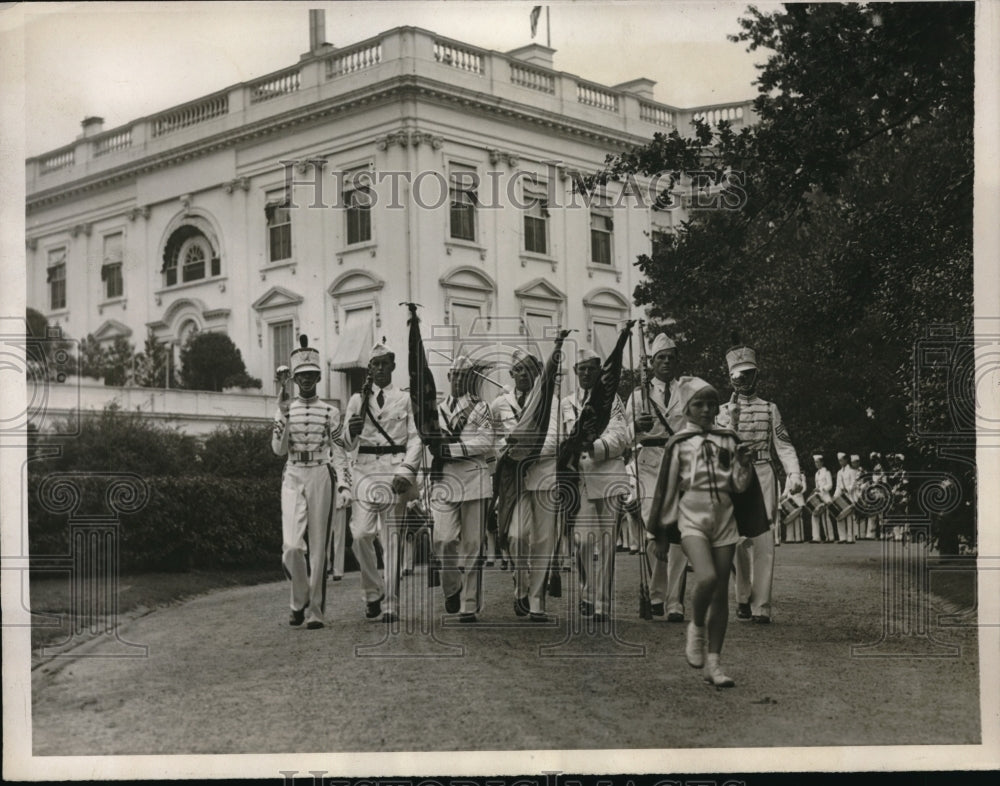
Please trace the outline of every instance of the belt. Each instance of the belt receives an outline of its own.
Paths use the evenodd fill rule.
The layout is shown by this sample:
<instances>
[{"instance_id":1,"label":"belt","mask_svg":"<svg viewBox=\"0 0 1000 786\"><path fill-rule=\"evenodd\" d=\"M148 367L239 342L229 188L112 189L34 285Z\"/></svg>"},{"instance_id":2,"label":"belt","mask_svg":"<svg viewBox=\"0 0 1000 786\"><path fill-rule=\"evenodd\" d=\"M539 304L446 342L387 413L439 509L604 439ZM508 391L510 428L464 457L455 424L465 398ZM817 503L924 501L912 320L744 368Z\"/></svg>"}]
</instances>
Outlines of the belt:
<instances>
[{"instance_id":1,"label":"belt","mask_svg":"<svg viewBox=\"0 0 1000 786\"><path fill-rule=\"evenodd\" d=\"M317 462L326 460L330 455L324 451L290 451L287 458L294 463Z\"/></svg>"},{"instance_id":2,"label":"belt","mask_svg":"<svg viewBox=\"0 0 1000 786\"><path fill-rule=\"evenodd\" d=\"M390 454L398 454L406 452L406 446L400 445L388 445L386 446L360 446L358 450L359 454L367 454L380 456Z\"/></svg>"},{"instance_id":3,"label":"belt","mask_svg":"<svg viewBox=\"0 0 1000 786\"><path fill-rule=\"evenodd\" d=\"M665 437L658 437L656 438L648 438L640 439L640 445L647 447L664 447L669 439Z\"/></svg>"}]
</instances>

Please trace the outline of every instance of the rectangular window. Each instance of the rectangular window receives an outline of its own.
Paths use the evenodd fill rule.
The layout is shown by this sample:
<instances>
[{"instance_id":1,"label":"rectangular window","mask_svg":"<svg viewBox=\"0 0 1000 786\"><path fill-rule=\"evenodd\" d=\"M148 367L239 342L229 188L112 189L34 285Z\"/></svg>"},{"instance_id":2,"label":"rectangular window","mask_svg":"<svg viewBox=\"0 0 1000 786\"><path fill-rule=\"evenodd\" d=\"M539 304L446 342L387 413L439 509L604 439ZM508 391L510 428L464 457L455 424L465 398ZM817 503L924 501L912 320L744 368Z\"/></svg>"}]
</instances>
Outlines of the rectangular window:
<instances>
[{"instance_id":1,"label":"rectangular window","mask_svg":"<svg viewBox=\"0 0 1000 786\"><path fill-rule=\"evenodd\" d=\"M546 339L546 328L550 328L553 323L553 315L548 313L540 312L530 312L525 312L524 320L529 338L540 339Z\"/></svg>"},{"instance_id":2,"label":"rectangular window","mask_svg":"<svg viewBox=\"0 0 1000 786\"><path fill-rule=\"evenodd\" d=\"M594 264L607 265L612 265L612 242L613 222L610 216L591 212L591 246L592 252L591 259Z\"/></svg>"},{"instance_id":3,"label":"rectangular window","mask_svg":"<svg viewBox=\"0 0 1000 786\"><path fill-rule=\"evenodd\" d=\"M66 248L60 248L48 251L47 274L47 281L49 288L50 310L66 309Z\"/></svg>"},{"instance_id":4,"label":"rectangular window","mask_svg":"<svg viewBox=\"0 0 1000 786\"><path fill-rule=\"evenodd\" d=\"M346 210L347 232L347 244L361 243L370 241L372 236L371 225L371 206L372 202L371 183L371 174L366 170L356 170L346 174L343 197Z\"/></svg>"},{"instance_id":5,"label":"rectangular window","mask_svg":"<svg viewBox=\"0 0 1000 786\"><path fill-rule=\"evenodd\" d=\"M524 229L525 251L541 254L548 254L547 239L547 222L549 214L545 195L525 190L523 203L529 205L524 214Z\"/></svg>"},{"instance_id":6,"label":"rectangular window","mask_svg":"<svg viewBox=\"0 0 1000 786\"><path fill-rule=\"evenodd\" d=\"M288 259L292 257L291 232L291 222L288 196L283 192L270 195L265 206L265 213L268 231L268 249L269 261L273 262Z\"/></svg>"},{"instance_id":7,"label":"rectangular window","mask_svg":"<svg viewBox=\"0 0 1000 786\"><path fill-rule=\"evenodd\" d=\"M101 274L106 299L121 297L123 293L123 233L120 232L104 236L103 241L104 247Z\"/></svg>"},{"instance_id":8,"label":"rectangular window","mask_svg":"<svg viewBox=\"0 0 1000 786\"><path fill-rule=\"evenodd\" d=\"M478 176L475 169L470 167L452 166L450 170L450 234L452 238L470 241L476 241L476 215Z\"/></svg>"},{"instance_id":9,"label":"rectangular window","mask_svg":"<svg viewBox=\"0 0 1000 786\"><path fill-rule=\"evenodd\" d=\"M593 347L596 352L606 359L614 347L617 340L619 331L616 324L594 320L593 325Z\"/></svg>"},{"instance_id":10,"label":"rectangular window","mask_svg":"<svg viewBox=\"0 0 1000 786\"><path fill-rule=\"evenodd\" d=\"M271 343L273 350L274 369L282 365L288 366L290 362L290 355L294 344L293 325L292 321L290 320L271 325Z\"/></svg>"}]
</instances>

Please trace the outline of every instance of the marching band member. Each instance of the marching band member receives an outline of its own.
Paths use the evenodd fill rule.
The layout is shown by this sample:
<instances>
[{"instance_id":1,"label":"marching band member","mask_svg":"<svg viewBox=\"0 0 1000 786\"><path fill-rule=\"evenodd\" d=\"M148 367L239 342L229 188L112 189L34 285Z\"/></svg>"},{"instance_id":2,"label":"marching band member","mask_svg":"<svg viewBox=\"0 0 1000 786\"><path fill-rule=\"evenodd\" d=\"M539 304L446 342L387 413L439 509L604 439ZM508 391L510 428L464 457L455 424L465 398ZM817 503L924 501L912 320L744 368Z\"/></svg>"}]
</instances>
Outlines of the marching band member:
<instances>
[{"instance_id":1,"label":"marching band member","mask_svg":"<svg viewBox=\"0 0 1000 786\"><path fill-rule=\"evenodd\" d=\"M833 497L834 482L831 474L824 464L824 459L821 454L812 456L816 467L815 480L815 489L826 506L832 501ZM825 506L817 512L812 514L812 524L813 542L820 542L821 538L828 543L834 539L829 519L829 509Z\"/></svg>"},{"instance_id":2,"label":"marching band member","mask_svg":"<svg viewBox=\"0 0 1000 786\"><path fill-rule=\"evenodd\" d=\"M846 453L838 452L838 460L840 467L837 474L834 496L838 496L842 493L850 497L854 485L857 479L857 474L851 465ZM852 520L854 514L850 514L837 522L839 534L839 543L854 543L854 537Z\"/></svg>"},{"instance_id":3,"label":"marching band member","mask_svg":"<svg viewBox=\"0 0 1000 786\"><path fill-rule=\"evenodd\" d=\"M475 623L479 601L480 569L479 562L487 503L492 493L491 468L488 459L494 452L493 422L489 406L470 392L470 377L474 366L466 356L459 355L454 360L448 373L452 393L438 405L439 421L445 442L432 450L442 464L441 475L431 480L431 504L434 520L433 531L436 555L442 560L441 579L447 613L460 613L459 622Z\"/></svg>"},{"instance_id":4,"label":"marching band member","mask_svg":"<svg viewBox=\"0 0 1000 786\"><path fill-rule=\"evenodd\" d=\"M849 467L853 474L853 481L847 487L846 491L852 505L856 505L860 498L862 477L864 471L861 465L860 454L851 454ZM859 539L863 539L862 521L852 508L851 512L848 516L848 530L850 534L852 543Z\"/></svg>"},{"instance_id":5,"label":"marching band member","mask_svg":"<svg viewBox=\"0 0 1000 786\"><path fill-rule=\"evenodd\" d=\"M521 488L503 489L499 492L518 494L508 533L514 582L514 611L519 616L529 616L532 621L545 622L548 618L545 612L546 579L557 540L557 514L549 497L556 478L556 449L559 409L557 398L552 404L549 422L540 457L530 465ZM542 362L533 355L518 348L513 351L510 371L515 389L503 393L495 399L492 408L499 452L505 447L507 438L522 416L528 394L543 370Z\"/></svg>"},{"instance_id":6,"label":"marching band member","mask_svg":"<svg viewBox=\"0 0 1000 786\"><path fill-rule=\"evenodd\" d=\"M662 532L675 526L683 549L694 568L693 617L687 628L685 654L689 666L702 669L705 681L717 687L733 687L736 683L722 671L719 661L728 623L728 582L739 534L733 495L749 490L752 480L752 458L756 448L751 444L739 443L736 433L714 426L719 410L719 394L708 382L696 377L685 377L680 384L681 404L687 423L668 443L656 491L662 502L652 513L660 518L653 526ZM662 535L656 540L658 550L667 545Z\"/></svg>"},{"instance_id":7,"label":"marching band member","mask_svg":"<svg viewBox=\"0 0 1000 786\"><path fill-rule=\"evenodd\" d=\"M366 605L365 618L376 619L382 612L381 600L387 601L383 622L392 623L398 619L399 557L406 502L411 496L422 455L422 443L414 421L409 394L394 388L391 377L395 367L395 355L383 339L371 349L368 371L370 379L362 393L351 395L345 414L347 425L342 437L345 448L356 453L352 471L353 499L353 514L351 522L352 548L360 566L362 590ZM384 553L385 579L379 574L374 541L380 538Z\"/></svg>"},{"instance_id":8,"label":"marching band member","mask_svg":"<svg viewBox=\"0 0 1000 786\"><path fill-rule=\"evenodd\" d=\"M593 616L598 622L610 614L615 541L616 512L621 508L621 495L629 480L621 458L630 443L622 404L616 395L607 428L594 442L585 445L579 464L579 484L580 506L573 528L578 560L581 595L580 609L582 616ZM574 367L578 382L578 390L562 399L563 434L571 433L594 386L600 380L603 358L588 348L579 349L577 362Z\"/></svg>"},{"instance_id":9,"label":"marching band member","mask_svg":"<svg viewBox=\"0 0 1000 786\"><path fill-rule=\"evenodd\" d=\"M773 527L761 535L743 540L735 551L737 604L751 604L751 622L770 624L775 540L774 524L778 506L778 482L772 452L776 453L787 475L785 494L795 494L804 488L796 452L776 405L757 396L758 369L755 351L748 346L730 348L726 357L734 392L733 399L722 406L718 425L735 430L741 438L755 447L754 463L761 485L768 517Z\"/></svg>"},{"instance_id":10,"label":"marching band member","mask_svg":"<svg viewBox=\"0 0 1000 786\"><path fill-rule=\"evenodd\" d=\"M274 422L271 447L275 454L288 457L283 474L281 496L283 553L282 563L291 585L291 625L297 626L305 622L308 629L322 628L325 623L325 589L329 527L333 490L333 481L329 466L332 462L338 477L337 507L343 507L349 497L346 454L338 441L341 434L341 415L337 407L319 400L316 390L321 374L318 351L307 346L307 336L301 335L301 346L292 352L290 362L292 378L299 389L299 395L291 399L284 381Z\"/></svg>"},{"instance_id":11,"label":"marching band member","mask_svg":"<svg viewBox=\"0 0 1000 786\"><path fill-rule=\"evenodd\" d=\"M885 486L887 482L883 467L881 463L882 457L878 452L871 452L869 458L871 466L871 471L862 476L862 494L869 486ZM879 514L873 514L867 518L866 539L874 539L880 536L881 529L881 523Z\"/></svg>"},{"instance_id":12,"label":"marching band member","mask_svg":"<svg viewBox=\"0 0 1000 786\"><path fill-rule=\"evenodd\" d=\"M644 396L641 388L636 388L627 402L625 416L631 445L634 437L638 437L638 485L643 523L647 522L658 472L663 456L663 448L669 437L683 426L684 418L680 403L676 343L662 332L656 336L649 351L652 374L648 392L649 412L644 409ZM666 562L655 558L653 541L648 538L645 542L651 560L652 574L649 585L652 612L654 616L663 616L666 610L668 622L684 622L684 583L687 560L681 548L669 549Z\"/></svg>"}]
</instances>

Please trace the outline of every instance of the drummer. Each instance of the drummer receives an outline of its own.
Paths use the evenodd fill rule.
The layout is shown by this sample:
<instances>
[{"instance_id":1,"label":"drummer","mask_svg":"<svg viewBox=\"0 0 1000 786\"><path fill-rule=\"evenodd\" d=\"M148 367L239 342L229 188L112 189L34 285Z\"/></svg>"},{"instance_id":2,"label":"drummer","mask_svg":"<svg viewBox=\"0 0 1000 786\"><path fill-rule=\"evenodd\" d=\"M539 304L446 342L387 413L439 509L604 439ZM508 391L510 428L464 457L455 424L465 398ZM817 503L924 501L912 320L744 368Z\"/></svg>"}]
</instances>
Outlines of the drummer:
<instances>
[{"instance_id":1,"label":"drummer","mask_svg":"<svg viewBox=\"0 0 1000 786\"><path fill-rule=\"evenodd\" d=\"M853 501L852 493L858 479L859 471L852 468L846 453L838 452L838 459L840 466L837 475L834 496L844 495L849 499ZM853 512L836 522L839 535L839 543L855 543L853 528L854 526L853 520Z\"/></svg>"},{"instance_id":2,"label":"drummer","mask_svg":"<svg viewBox=\"0 0 1000 786\"><path fill-rule=\"evenodd\" d=\"M816 543L823 542L831 542L835 539L828 513L827 505L832 501L832 493L834 486L833 478L830 472L824 465L824 458L821 453L813 454L813 459L816 470L814 479L815 483L815 491L823 505L816 511L811 511L812 527L812 542Z\"/></svg>"}]
</instances>

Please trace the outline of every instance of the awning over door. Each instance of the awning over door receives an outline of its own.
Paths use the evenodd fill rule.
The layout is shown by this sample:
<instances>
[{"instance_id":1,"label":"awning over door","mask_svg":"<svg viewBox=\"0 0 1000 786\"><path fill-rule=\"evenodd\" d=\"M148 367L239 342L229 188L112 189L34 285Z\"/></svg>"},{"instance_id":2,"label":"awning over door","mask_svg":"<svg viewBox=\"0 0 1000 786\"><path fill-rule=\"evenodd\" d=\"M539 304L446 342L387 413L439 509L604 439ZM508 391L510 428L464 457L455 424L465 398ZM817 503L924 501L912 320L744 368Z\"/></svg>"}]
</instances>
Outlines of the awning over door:
<instances>
[{"instance_id":1,"label":"awning over door","mask_svg":"<svg viewBox=\"0 0 1000 786\"><path fill-rule=\"evenodd\" d=\"M371 308L365 308L346 312L345 322L338 339L331 361L331 368L335 370L344 371L356 369L366 369L368 364L370 350L373 345L373 312Z\"/></svg>"}]
</instances>

